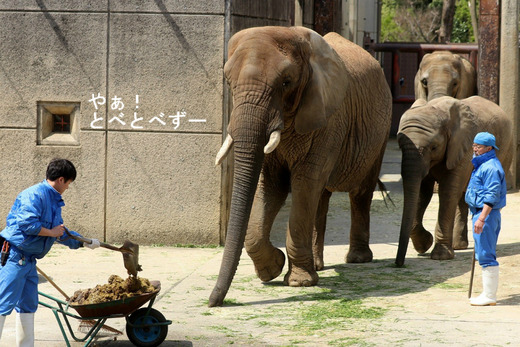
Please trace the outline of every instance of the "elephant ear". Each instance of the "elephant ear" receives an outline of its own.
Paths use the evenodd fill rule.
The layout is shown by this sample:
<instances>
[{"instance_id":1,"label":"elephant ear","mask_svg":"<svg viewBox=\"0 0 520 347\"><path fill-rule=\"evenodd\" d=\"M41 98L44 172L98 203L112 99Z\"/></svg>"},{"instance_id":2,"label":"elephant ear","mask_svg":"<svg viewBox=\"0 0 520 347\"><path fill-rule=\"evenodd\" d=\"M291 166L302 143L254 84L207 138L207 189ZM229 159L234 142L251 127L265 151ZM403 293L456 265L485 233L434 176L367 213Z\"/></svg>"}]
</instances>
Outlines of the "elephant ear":
<instances>
[{"instance_id":1,"label":"elephant ear","mask_svg":"<svg viewBox=\"0 0 520 347\"><path fill-rule=\"evenodd\" d=\"M338 109L346 95L348 82L348 78L345 66L342 60L334 50L324 39L324 38L312 30L301 27L297 29L303 32L304 36L307 37L310 44L309 57L302 57L308 60L308 80L303 91L295 117L295 128L297 132L301 134L310 132L325 126L329 117Z\"/></svg>"},{"instance_id":2,"label":"elephant ear","mask_svg":"<svg viewBox=\"0 0 520 347\"><path fill-rule=\"evenodd\" d=\"M461 82L460 80L461 85L458 90L456 98L463 99L473 95L478 95L477 86L477 79L476 72L473 66L466 58L460 57L462 63L461 72Z\"/></svg>"},{"instance_id":3,"label":"elephant ear","mask_svg":"<svg viewBox=\"0 0 520 347\"><path fill-rule=\"evenodd\" d=\"M446 166L448 170L452 170L467 156L471 153L474 135L476 134L476 126L474 120L475 116L470 108L459 100L454 98L448 98L447 102L448 104L449 119L448 124L448 136L446 160Z\"/></svg>"},{"instance_id":4,"label":"elephant ear","mask_svg":"<svg viewBox=\"0 0 520 347\"><path fill-rule=\"evenodd\" d=\"M421 99L417 99L411 106L410 109L412 109L423 106L427 104L427 100L425 99L419 98Z\"/></svg>"},{"instance_id":5,"label":"elephant ear","mask_svg":"<svg viewBox=\"0 0 520 347\"><path fill-rule=\"evenodd\" d=\"M240 31L236 33L229 39L228 44L228 59L232 57L232 56L244 37L247 37L252 34L252 32L254 28L248 28L250 29L245 29Z\"/></svg>"}]
</instances>

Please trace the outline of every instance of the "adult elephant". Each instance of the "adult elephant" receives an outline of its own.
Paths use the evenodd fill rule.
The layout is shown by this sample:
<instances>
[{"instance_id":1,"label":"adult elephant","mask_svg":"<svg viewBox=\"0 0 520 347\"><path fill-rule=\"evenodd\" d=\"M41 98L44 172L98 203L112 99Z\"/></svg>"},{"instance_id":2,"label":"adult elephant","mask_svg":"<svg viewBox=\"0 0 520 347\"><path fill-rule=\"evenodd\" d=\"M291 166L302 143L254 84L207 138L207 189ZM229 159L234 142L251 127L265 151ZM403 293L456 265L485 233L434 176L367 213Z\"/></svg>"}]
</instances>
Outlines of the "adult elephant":
<instances>
[{"instance_id":1,"label":"adult elephant","mask_svg":"<svg viewBox=\"0 0 520 347\"><path fill-rule=\"evenodd\" d=\"M422 99L429 101L442 96L450 96L459 99L463 99L477 94L477 76L474 68L469 61L457 54L454 54L448 51L435 51L425 55L422 59L418 70L415 77L415 100Z\"/></svg>"},{"instance_id":2,"label":"adult elephant","mask_svg":"<svg viewBox=\"0 0 520 347\"><path fill-rule=\"evenodd\" d=\"M254 263L256 272L262 281L269 281L281 274L285 261L284 253L272 245L269 238L272 225L289 192L293 195L286 242L289 266L284 282L291 286L312 286L318 282L316 267L322 267L323 236L329 199L332 191L348 191L350 195L352 219L349 250L346 262L368 262L372 260L372 253L369 247L369 214L372 196L377 181L390 128L392 103L390 91L379 63L363 49L334 33L329 33L324 37L304 27L258 27L244 30L234 35L229 42L228 59L223 70L233 94L233 108L228 129L228 136L217 156L218 164L234 145L234 178L229 220L224 252L218 279L209 299L209 306L221 306L237 268L243 244Z\"/></svg>"},{"instance_id":3,"label":"adult elephant","mask_svg":"<svg viewBox=\"0 0 520 347\"><path fill-rule=\"evenodd\" d=\"M495 135L499 149L496 154L505 169L511 164L513 144L512 121L498 105L477 95L461 100L450 97L440 97L429 102L417 101L409 110L404 113L400 121L397 137L402 153L402 166L401 173L403 181L404 205L396 263L399 267L404 264L409 238L411 238L415 249L420 253L425 253L433 243L433 237L422 225L423 215L432 197L434 184L438 182L439 207L437 224L435 228L435 245L431 253L431 259L445 260L454 258L453 234L456 207L467 210L463 195L472 171L472 145L474 136L479 132L486 131Z\"/></svg>"}]
</instances>

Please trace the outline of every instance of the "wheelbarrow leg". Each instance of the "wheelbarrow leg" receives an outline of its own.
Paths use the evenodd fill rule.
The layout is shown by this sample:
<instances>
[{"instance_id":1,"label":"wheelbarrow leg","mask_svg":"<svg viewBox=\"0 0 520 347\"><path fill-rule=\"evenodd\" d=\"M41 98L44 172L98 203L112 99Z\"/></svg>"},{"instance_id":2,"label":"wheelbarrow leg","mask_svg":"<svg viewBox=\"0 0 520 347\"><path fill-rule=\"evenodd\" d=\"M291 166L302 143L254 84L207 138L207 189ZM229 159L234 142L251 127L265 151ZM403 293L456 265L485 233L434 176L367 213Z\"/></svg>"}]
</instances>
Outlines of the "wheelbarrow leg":
<instances>
[{"instance_id":1,"label":"wheelbarrow leg","mask_svg":"<svg viewBox=\"0 0 520 347\"><path fill-rule=\"evenodd\" d=\"M53 312L60 328L62 335L65 341L67 347L70 347L70 343L69 341L66 333L61 322L61 320L56 309L52 309ZM70 326L67 321L67 324L69 327L70 330Z\"/></svg>"},{"instance_id":2,"label":"wheelbarrow leg","mask_svg":"<svg viewBox=\"0 0 520 347\"><path fill-rule=\"evenodd\" d=\"M108 318L102 318L97 320L96 322L85 336L85 337L81 339L76 337L66 315L62 311L63 319L64 319L70 334L73 339L78 342L82 342L86 341L83 347L87 347L92 341L104 324ZM61 331L64 339L66 343L67 347L71 347L69 340L58 313L58 309L52 309Z\"/></svg>"}]
</instances>

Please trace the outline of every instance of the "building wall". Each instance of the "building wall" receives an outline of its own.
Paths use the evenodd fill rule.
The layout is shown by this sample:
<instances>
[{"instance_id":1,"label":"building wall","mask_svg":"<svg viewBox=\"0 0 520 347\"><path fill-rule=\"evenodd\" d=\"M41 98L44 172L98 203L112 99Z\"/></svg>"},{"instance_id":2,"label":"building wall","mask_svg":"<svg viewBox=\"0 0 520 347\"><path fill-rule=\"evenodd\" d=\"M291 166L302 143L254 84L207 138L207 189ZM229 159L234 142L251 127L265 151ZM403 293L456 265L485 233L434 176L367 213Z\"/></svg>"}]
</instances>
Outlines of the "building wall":
<instances>
[{"instance_id":1,"label":"building wall","mask_svg":"<svg viewBox=\"0 0 520 347\"><path fill-rule=\"evenodd\" d=\"M244 28L268 25L287 26L295 24L295 6L300 10L300 25L314 28L316 4L314 0L156 0L152 1L68 0L5 0L0 2L0 90L2 94L0 105L0 175L0 229L5 225L5 218L17 194L22 190L44 179L46 166L53 157L64 157L74 161L79 175L64 196L66 203L63 214L67 226L88 236L112 242L128 239L141 244L223 244L226 232L233 160L227 160L219 167L214 166L214 159L224 137L232 106L232 98L221 73L227 56L227 42L232 35ZM53 114L70 113L71 134L55 134L51 132ZM339 4L340 0L326 0L324 4Z\"/></svg>"},{"instance_id":2,"label":"building wall","mask_svg":"<svg viewBox=\"0 0 520 347\"><path fill-rule=\"evenodd\" d=\"M21 190L44 179L46 165L53 157L65 157L74 162L79 176L64 195L66 205L62 211L66 226L87 236L118 243L127 238L142 244L218 244L221 240L221 192L223 180L229 179L214 162L228 117L227 93L222 74L226 45L230 35L242 28L257 25L290 25L290 1L235 1L229 0L195 1L187 0L123 1L39 0L35 1L7 0L0 2L0 87L3 96L0 105L0 227L5 226L5 218L16 196ZM54 112L58 112L64 108L73 109L74 135L46 137L45 127Z\"/></svg>"},{"instance_id":3,"label":"building wall","mask_svg":"<svg viewBox=\"0 0 520 347\"><path fill-rule=\"evenodd\" d=\"M379 5L380 1L376 0L366 0L362 1L356 0L342 0L342 20L341 35L355 43L362 46L365 33L371 37L376 42L378 42L379 24Z\"/></svg>"}]
</instances>

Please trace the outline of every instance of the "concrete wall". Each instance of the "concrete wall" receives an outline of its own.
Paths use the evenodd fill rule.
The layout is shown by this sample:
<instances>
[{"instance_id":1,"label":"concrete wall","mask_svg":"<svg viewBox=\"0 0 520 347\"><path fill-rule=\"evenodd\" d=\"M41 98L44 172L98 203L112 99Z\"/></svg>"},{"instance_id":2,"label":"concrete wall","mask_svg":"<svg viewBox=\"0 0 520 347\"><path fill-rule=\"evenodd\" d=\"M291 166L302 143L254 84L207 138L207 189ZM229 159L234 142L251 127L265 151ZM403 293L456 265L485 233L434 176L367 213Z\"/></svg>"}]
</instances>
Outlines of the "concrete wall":
<instances>
[{"instance_id":1,"label":"concrete wall","mask_svg":"<svg viewBox=\"0 0 520 347\"><path fill-rule=\"evenodd\" d=\"M361 1L357 0L342 0L342 18L341 35L355 43L362 46L365 33L369 34L372 39L378 43L379 19L378 9L380 1L376 0L365 0Z\"/></svg>"},{"instance_id":2,"label":"concrete wall","mask_svg":"<svg viewBox=\"0 0 520 347\"><path fill-rule=\"evenodd\" d=\"M92 0L87 2L79 0L7 0L0 2L0 146L0 227L5 227L5 218L17 194L23 189L44 179L46 164L54 157L64 157L73 161L78 170L78 177L64 196L66 204L62 212L67 226L84 234L111 242L120 242L127 238L142 244L218 244L221 240L221 189L224 181L229 179L214 162L228 117L227 92L222 75L226 44L230 34L248 26L261 25L290 25L291 1L238 1L224 0L202 1L181 0L127 1ZM78 105L74 120L78 140L51 145L37 140L41 129L38 110L42 103L73 103Z\"/></svg>"}]
</instances>

